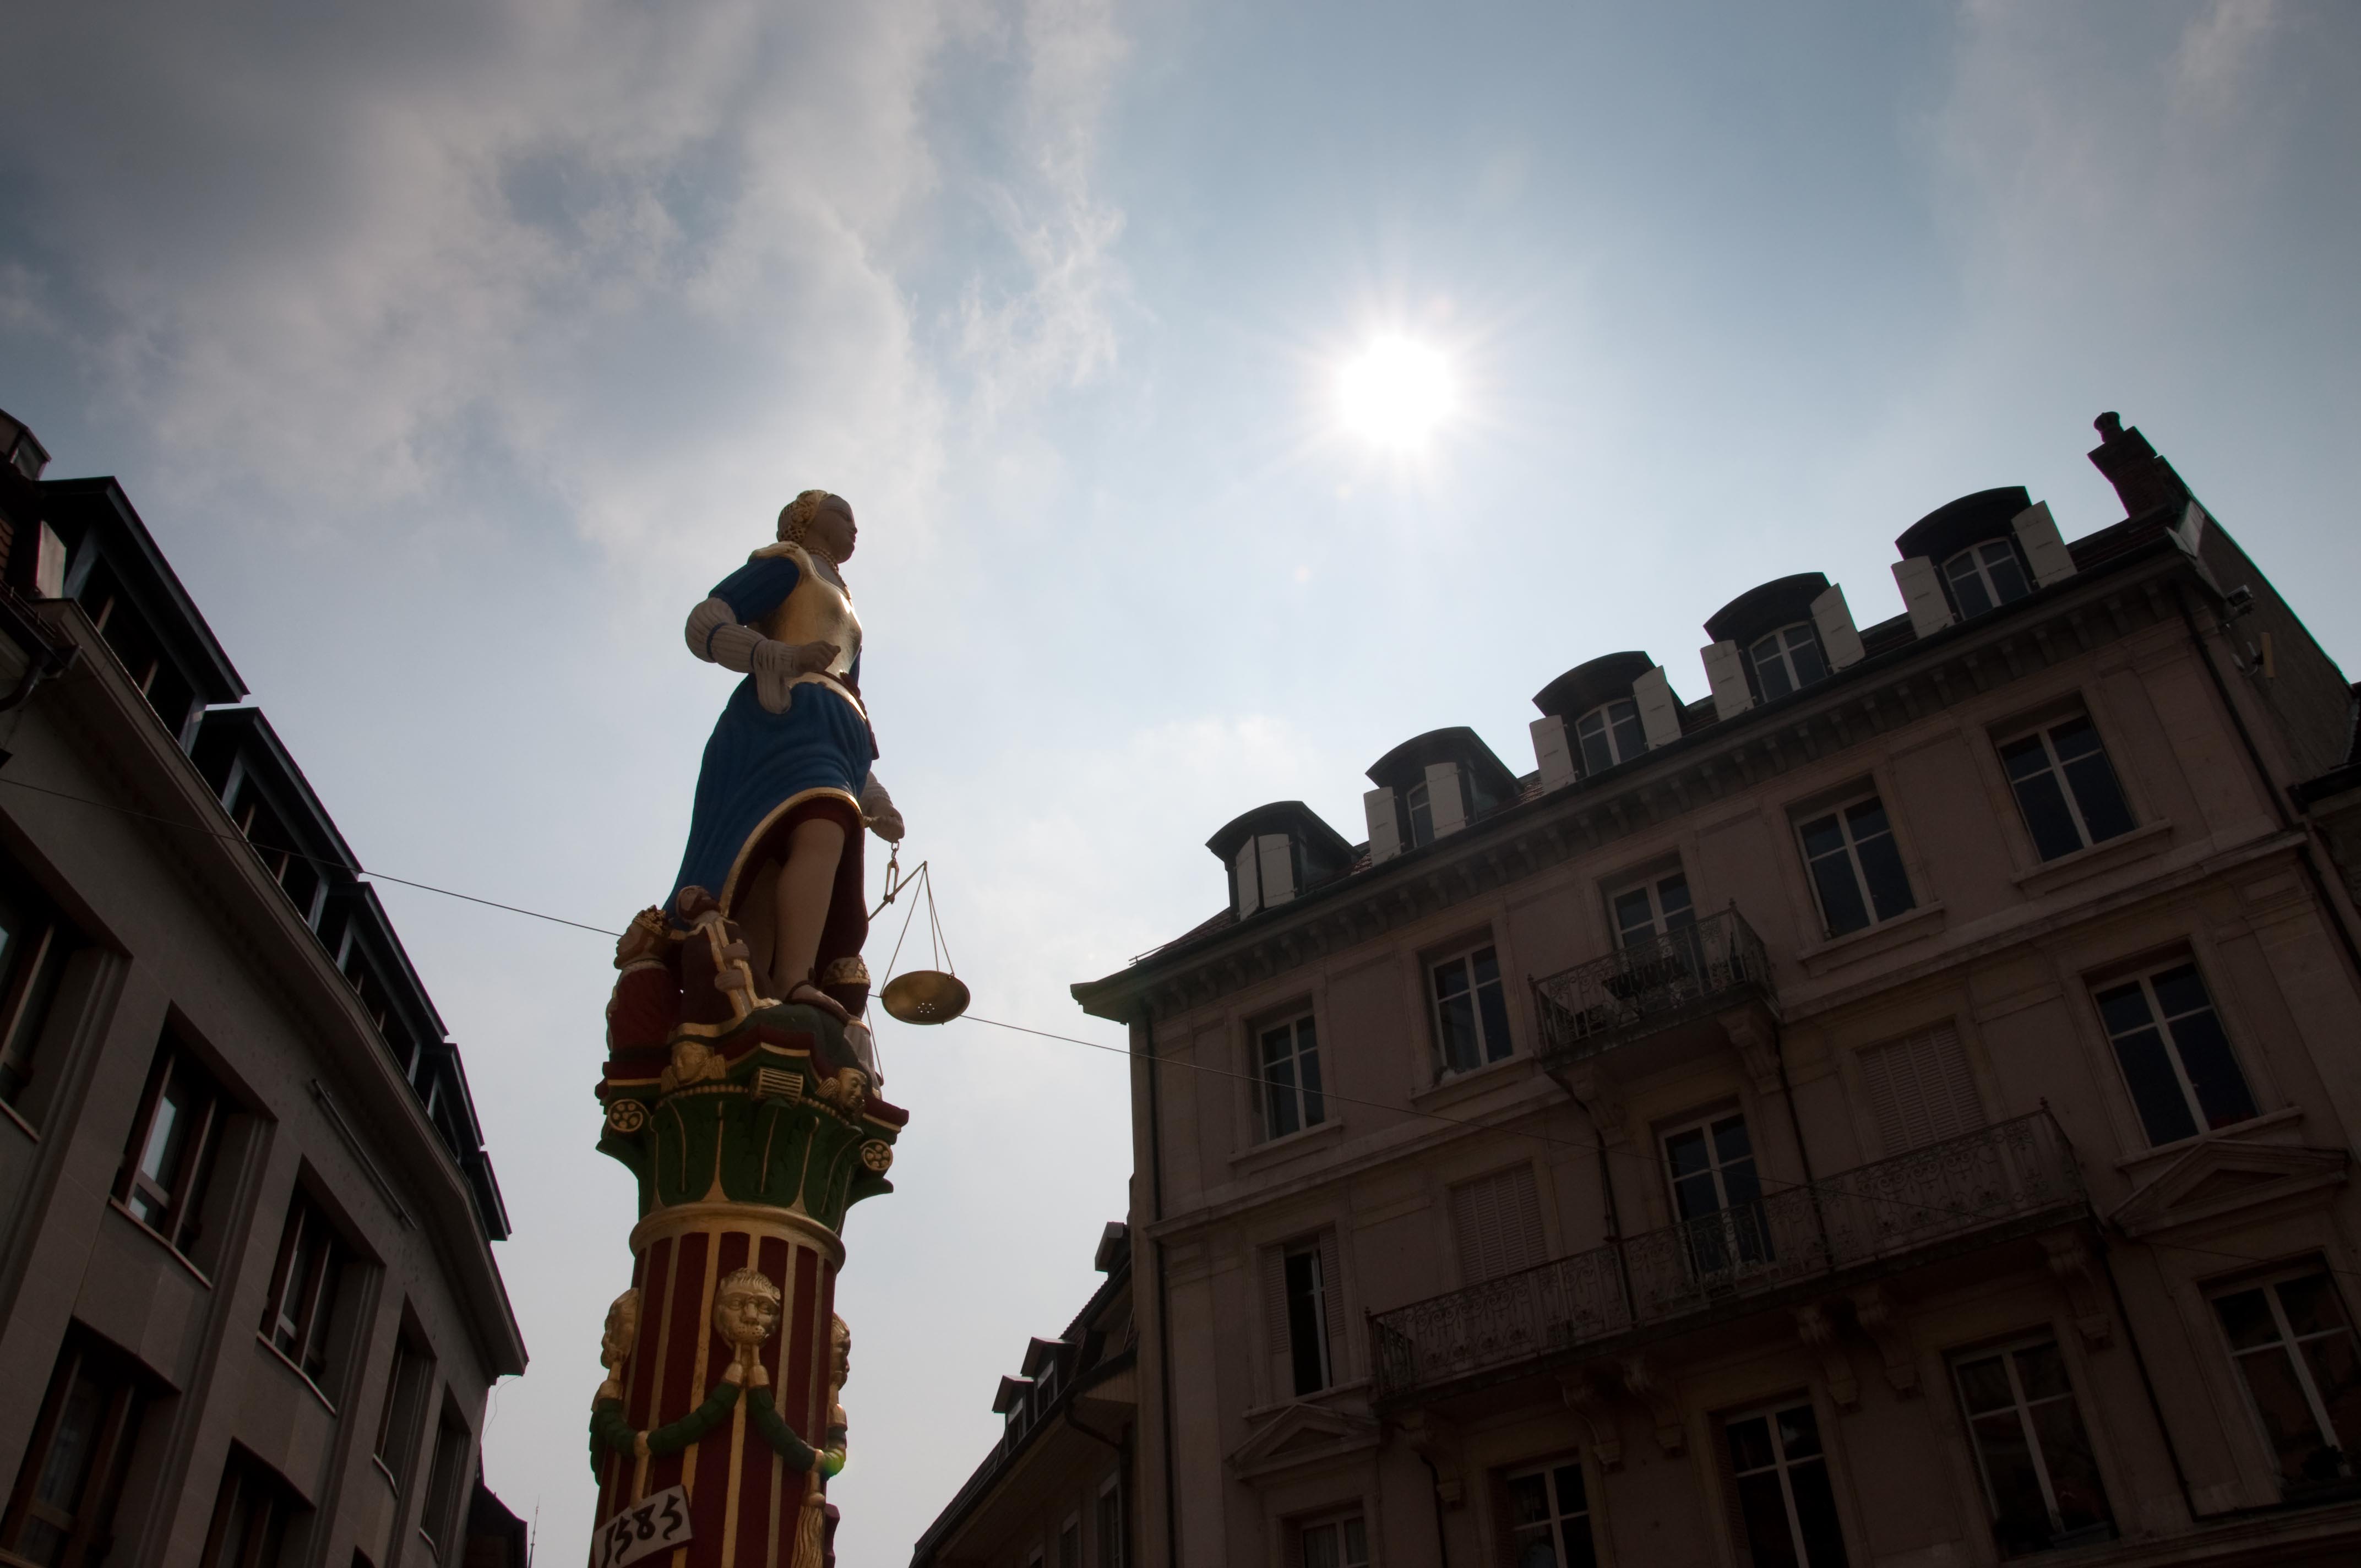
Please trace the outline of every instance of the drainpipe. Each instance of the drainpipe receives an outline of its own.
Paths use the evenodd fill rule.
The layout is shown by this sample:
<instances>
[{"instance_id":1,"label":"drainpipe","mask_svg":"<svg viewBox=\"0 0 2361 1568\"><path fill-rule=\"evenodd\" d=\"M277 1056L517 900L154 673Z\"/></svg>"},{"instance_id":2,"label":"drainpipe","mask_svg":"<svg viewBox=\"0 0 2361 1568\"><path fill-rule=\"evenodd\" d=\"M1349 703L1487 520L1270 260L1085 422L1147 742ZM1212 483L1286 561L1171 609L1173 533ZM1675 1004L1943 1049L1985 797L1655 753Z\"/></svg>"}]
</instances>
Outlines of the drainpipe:
<instances>
[{"instance_id":1,"label":"drainpipe","mask_svg":"<svg viewBox=\"0 0 2361 1568\"><path fill-rule=\"evenodd\" d=\"M1431 1457L1421 1452L1419 1456L1429 1470L1432 1482L1431 1496L1437 1538L1439 1568L1449 1568L1447 1540L1445 1531L1444 1505L1441 1489L1442 1484L1438 1468Z\"/></svg>"},{"instance_id":2,"label":"drainpipe","mask_svg":"<svg viewBox=\"0 0 2361 1568\"><path fill-rule=\"evenodd\" d=\"M2174 584L2174 598L2202 663L2236 732L2244 751L2283 829L2301 833L2305 842L2298 858L2316 895L2329 911L2329 923L2356 974L2361 976L2361 950L2313 855L2312 829L2295 821L2280 788L2277 785L2199 627L2183 586Z\"/></svg>"},{"instance_id":3,"label":"drainpipe","mask_svg":"<svg viewBox=\"0 0 2361 1568\"><path fill-rule=\"evenodd\" d=\"M1166 1244L1159 1237L1153 1242L1158 1327L1158 1350L1165 1530L1168 1549L1167 1568L1179 1568L1176 1470L1173 1451L1171 1342L1169 1316L1169 1279ZM1134 1026L1137 1033L1137 1051L1146 1058L1151 1175L1151 1208L1154 1221L1160 1223L1165 1214L1160 1148L1159 1062L1154 1045L1152 1010L1143 1000Z\"/></svg>"},{"instance_id":4,"label":"drainpipe","mask_svg":"<svg viewBox=\"0 0 2361 1568\"><path fill-rule=\"evenodd\" d=\"M1772 1027L1773 1051L1783 1097L1814 1211L1816 1223L1831 1274L1839 1266L1828 1239L1822 1198L1803 1134L1794 1091L1784 1058L1783 1031L1774 1019Z\"/></svg>"}]
</instances>

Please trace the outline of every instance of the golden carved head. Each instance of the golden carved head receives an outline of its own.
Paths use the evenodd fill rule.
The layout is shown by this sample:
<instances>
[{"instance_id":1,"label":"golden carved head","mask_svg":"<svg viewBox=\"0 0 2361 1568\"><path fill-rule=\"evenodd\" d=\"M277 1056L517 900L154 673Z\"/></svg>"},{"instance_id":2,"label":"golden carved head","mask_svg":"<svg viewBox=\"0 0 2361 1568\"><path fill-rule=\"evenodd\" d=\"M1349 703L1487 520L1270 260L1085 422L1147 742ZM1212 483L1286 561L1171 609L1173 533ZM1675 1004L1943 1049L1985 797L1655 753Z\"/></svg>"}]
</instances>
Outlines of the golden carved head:
<instances>
[{"instance_id":1,"label":"golden carved head","mask_svg":"<svg viewBox=\"0 0 2361 1568\"><path fill-rule=\"evenodd\" d=\"M744 1356L775 1332L781 1315L782 1297L779 1288L759 1271L743 1266L724 1277L717 1289L713 1321L716 1331Z\"/></svg>"},{"instance_id":2,"label":"golden carved head","mask_svg":"<svg viewBox=\"0 0 2361 1568\"><path fill-rule=\"evenodd\" d=\"M830 1336L830 1383L840 1388L849 1377L851 1338L849 1327L841 1316L832 1314Z\"/></svg>"},{"instance_id":3,"label":"golden carved head","mask_svg":"<svg viewBox=\"0 0 2361 1568\"><path fill-rule=\"evenodd\" d=\"M777 539L803 545L811 522L822 505L831 499L831 493L824 489L806 489L782 509L777 521Z\"/></svg>"},{"instance_id":4,"label":"golden carved head","mask_svg":"<svg viewBox=\"0 0 2361 1568\"><path fill-rule=\"evenodd\" d=\"M616 1298L608 1310L599 1358L609 1373L608 1386L616 1385L620 1370L635 1343L640 1316L641 1296L637 1287L627 1289Z\"/></svg>"}]
</instances>

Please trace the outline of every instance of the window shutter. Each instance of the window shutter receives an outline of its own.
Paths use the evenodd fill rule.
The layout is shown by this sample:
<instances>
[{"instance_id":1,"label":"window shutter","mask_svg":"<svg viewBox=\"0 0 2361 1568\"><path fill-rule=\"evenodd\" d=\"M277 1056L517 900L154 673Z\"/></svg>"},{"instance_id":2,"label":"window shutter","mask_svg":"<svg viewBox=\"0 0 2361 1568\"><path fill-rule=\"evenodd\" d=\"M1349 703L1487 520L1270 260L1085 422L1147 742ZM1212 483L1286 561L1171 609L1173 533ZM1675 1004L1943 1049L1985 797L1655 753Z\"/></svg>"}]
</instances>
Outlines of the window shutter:
<instances>
[{"instance_id":1,"label":"window shutter","mask_svg":"<svg viewBox=\"0 0 2361 1568\"><path fill-rule=\"evenodd\" d=\"M1328 1349L1329 1383L1332 1387L1346 1380L1343 1278L1336 1233L1333 1229L1321 1232L1317 1242Z\"/></svg>"},{"instance_id":2,"label":"window shutter","mask_svg":"<svg viewBox=\"0 0 2361 1568\"><path fill-rule=\"evenodd\" d=\"M1455 1187L1450 1193L1453 1221L1457 1241L1463 1288L1521 1270L1547 1261L1535 1176L1530 1165L1521 1165Z\"/></svg>"},{"instance_id":3,"label":"window shutter","mask_svg":"<svg viewBox=\"0 0 2361 1568\"><path fill-rule=\"evenodd\" d=\"M1916 557L1895 563L1892 569L1911 620L1915 636L1924 639L1952 624L1954 617L1941 587L1934 563L1927 557Z\"/></svg>"},{"instance_id":4,"label":"window shutter","mask_svg":"<svg viewBox=\"0 0 2361 1568\"><path fill-rule=\"evenodd\" d=\"M1717 718L1727 720L1750 708L1754 703L1744 672L1741 656L1734 641L1721 640L1699 651L1707 672Z\"/></svg>"},{"instance_id":5,"label":"window shutter","mask_svg":"<svg viewBox=\"0 0 2361 1568\"><path fill-rule=\"evenodd\" d=\"M1468 816L1467 804L1463 795L1460 773L1457 763L1441 762L1428 765L1424 771L1434 836L1438 838L1455 832L1466 827Z\"/></svg>"},{"instance_id":6,"label":"window shutter","mask_svg":"<svg viewBox=\"0 0 2361 1568\"><path fill-rule=\"evenodd\" d=\"M1679 704L1661 666L1653 666L1636 679L1631 691L1641 717L1643 733L1651 749L1669 744L1681 737Z\"/></svg>"},{"instance_id":7,"label":"window shutter","mask_svg":"<svg viewBox=\"0 0 2361 1568\"><path fill-rule=\"evenodd\" d=\"M1982 1106L1956 1026L1945 1024L1862 1052L1860 1058L1871 1105L1887 1155L1892 1156L1970 1132L1986 1124Z\"/></svg>"},{"instance_id":8,"label":"window shutter","mask_svg":"<svg viewBox=\"0 0 2361 1568\"><path fill-rule=\"evenodd\" d=\"M1840 669L1861 660L1865 650L1840 586L1832 586L1812 601L1809 611L1830 670Z\"/></svg>"},{"instance_id":9,"label":"window shutter","mask_svg":"<svg viewBox=\"0 0 2361 1568\"><path fill-rule=\"evenodd\" d=\"M1242 919L1252 914L1262 905L1258 889L1257 844L1250 838L1235 853L1234 863L1236 916Z\"/></svg>"},{"instance_id":10,"label":"window shutter","mask_svg":"<svg viewBox=\"0 0 2361 1568\"><path fill-rule=\"evenodd\" d=\"M1294 883L1290 839L1283 835L1261 835L1255 840L1259 859L1260 883L1266 905L1275 905L1291 899L1297 891Z\"/></svg>"},{"instance_id":11,"label":"window shutter","mask_svg":"<svg viewBox=\"0 0 2361 1568\"><path fill-rule=\"evenodd\" d=\"M56 598L65 597L64 588L67 552L64 543L45 521L38 524L35 550L34 583L35 598Z\"/></svg>"},{"instance_id":12,"label":"window shutter","mask_svg":"<svg viewBox=\"0 0 2361 1568\"><path fill-rule=\"evenodd\" d=\"M1530 725L1542 786L1544 791L1554 790L1576 781L1578 774L1573 757L1565 720L1557 715L1545 715Z\"/></svg>"},{"instance_id":13,"label":"window shutter","mask_svg":"<svg viewBox=\"0 0 2361 1568\"><path fill-rule=\"evenodd\" d=\"M1755 1568L1756 1557L1740 1498L1725 1420L1718 1414L1708 1422L1721 1495L1725 1526L1730 1533L1735 1560L1740 1568Z\"/></svg>"},{"instance_id":14,"label":"window shutter","mask_svg":"<svg viewBox=\"0 0 2361 1568\"><path fill-rule=\"evenodd\" d=\"M2204 526L2209 515L2193 499L2186 504L2179 524L2170 533L2181 549L2193 557L2202 558L2200 548Z\"/></svg>"},{"instance_id":15,"label":"window shutter","mask_svg":"<svg viewBox=\"0 0 2361 1568\"><path fill-rule=\"evenodd\" d=\"M2046 502L2038 502L2013 518L2012 528L2030 565L2037 586L2046 587L2074 575L2076 568Z\"/></svg>"},{"instance_id":16,"label":"window shutter","mask_svg":"<svg viewBox=\"0 0 2361 1568\"><path fill-rule=\"evenodd\" d=\"M1395 793L1391 788L1376 788L1365 792L1364 798L1372 864L1380 863L1401 853L1401 846Z\"/></svg>"}]
</instances>

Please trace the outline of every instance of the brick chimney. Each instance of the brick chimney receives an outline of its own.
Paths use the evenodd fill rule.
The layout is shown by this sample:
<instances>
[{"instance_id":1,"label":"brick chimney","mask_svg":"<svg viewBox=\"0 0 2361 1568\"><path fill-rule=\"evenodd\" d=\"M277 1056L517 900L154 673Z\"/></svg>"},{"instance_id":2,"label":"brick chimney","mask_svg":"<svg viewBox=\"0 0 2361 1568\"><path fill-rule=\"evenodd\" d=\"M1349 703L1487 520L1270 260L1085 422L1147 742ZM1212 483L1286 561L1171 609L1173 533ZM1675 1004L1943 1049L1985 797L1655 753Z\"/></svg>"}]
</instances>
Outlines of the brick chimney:
<instances>
[{"instance_id":1,"label":"brick chimney","mask_svg":"<svg viewBox=\"0 0 2361 1568\"><path fill-rule=\"evenodd\" d=\"M2135 427L2125 430L2117 412L2108 411L2098 416L2093 424L2103 440L2087 456L2115 488L2129 520L2166 505L2177 505L2193 498L2187 486Z\"/></svg>"}]
</instances>

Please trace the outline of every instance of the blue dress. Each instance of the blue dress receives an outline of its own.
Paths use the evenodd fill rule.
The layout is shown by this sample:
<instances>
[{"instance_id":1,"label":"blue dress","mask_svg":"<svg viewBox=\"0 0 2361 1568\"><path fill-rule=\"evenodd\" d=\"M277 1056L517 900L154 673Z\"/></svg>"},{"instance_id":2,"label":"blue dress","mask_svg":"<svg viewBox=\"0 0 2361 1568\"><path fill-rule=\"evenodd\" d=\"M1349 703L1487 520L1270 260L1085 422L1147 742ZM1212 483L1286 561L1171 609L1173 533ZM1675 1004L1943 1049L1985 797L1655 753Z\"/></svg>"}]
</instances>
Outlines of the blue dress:
<instances>
[{"instance_id":1,"label":"blue dress","mask_svg":"<svg viewBox=\"0 0 2361 1568\"><path fill-rule=\"evenodd\" d=\"M697 786L689 837L667 910L675 913L678 889L696 884L729 903L730 879L747 853L797 796L840 792L855 808L869 774L874 746L865 717L840 693L821 682L797 685L785 713L771 714L760 704L752 674L738 683L707 743ZM715 586L711 596L726 600L741 624L758 625L784 602L801 576L792 559L761 554ZM855 656L846 683L858 691L859 659Z\"/></svg>"}]
</instances>

